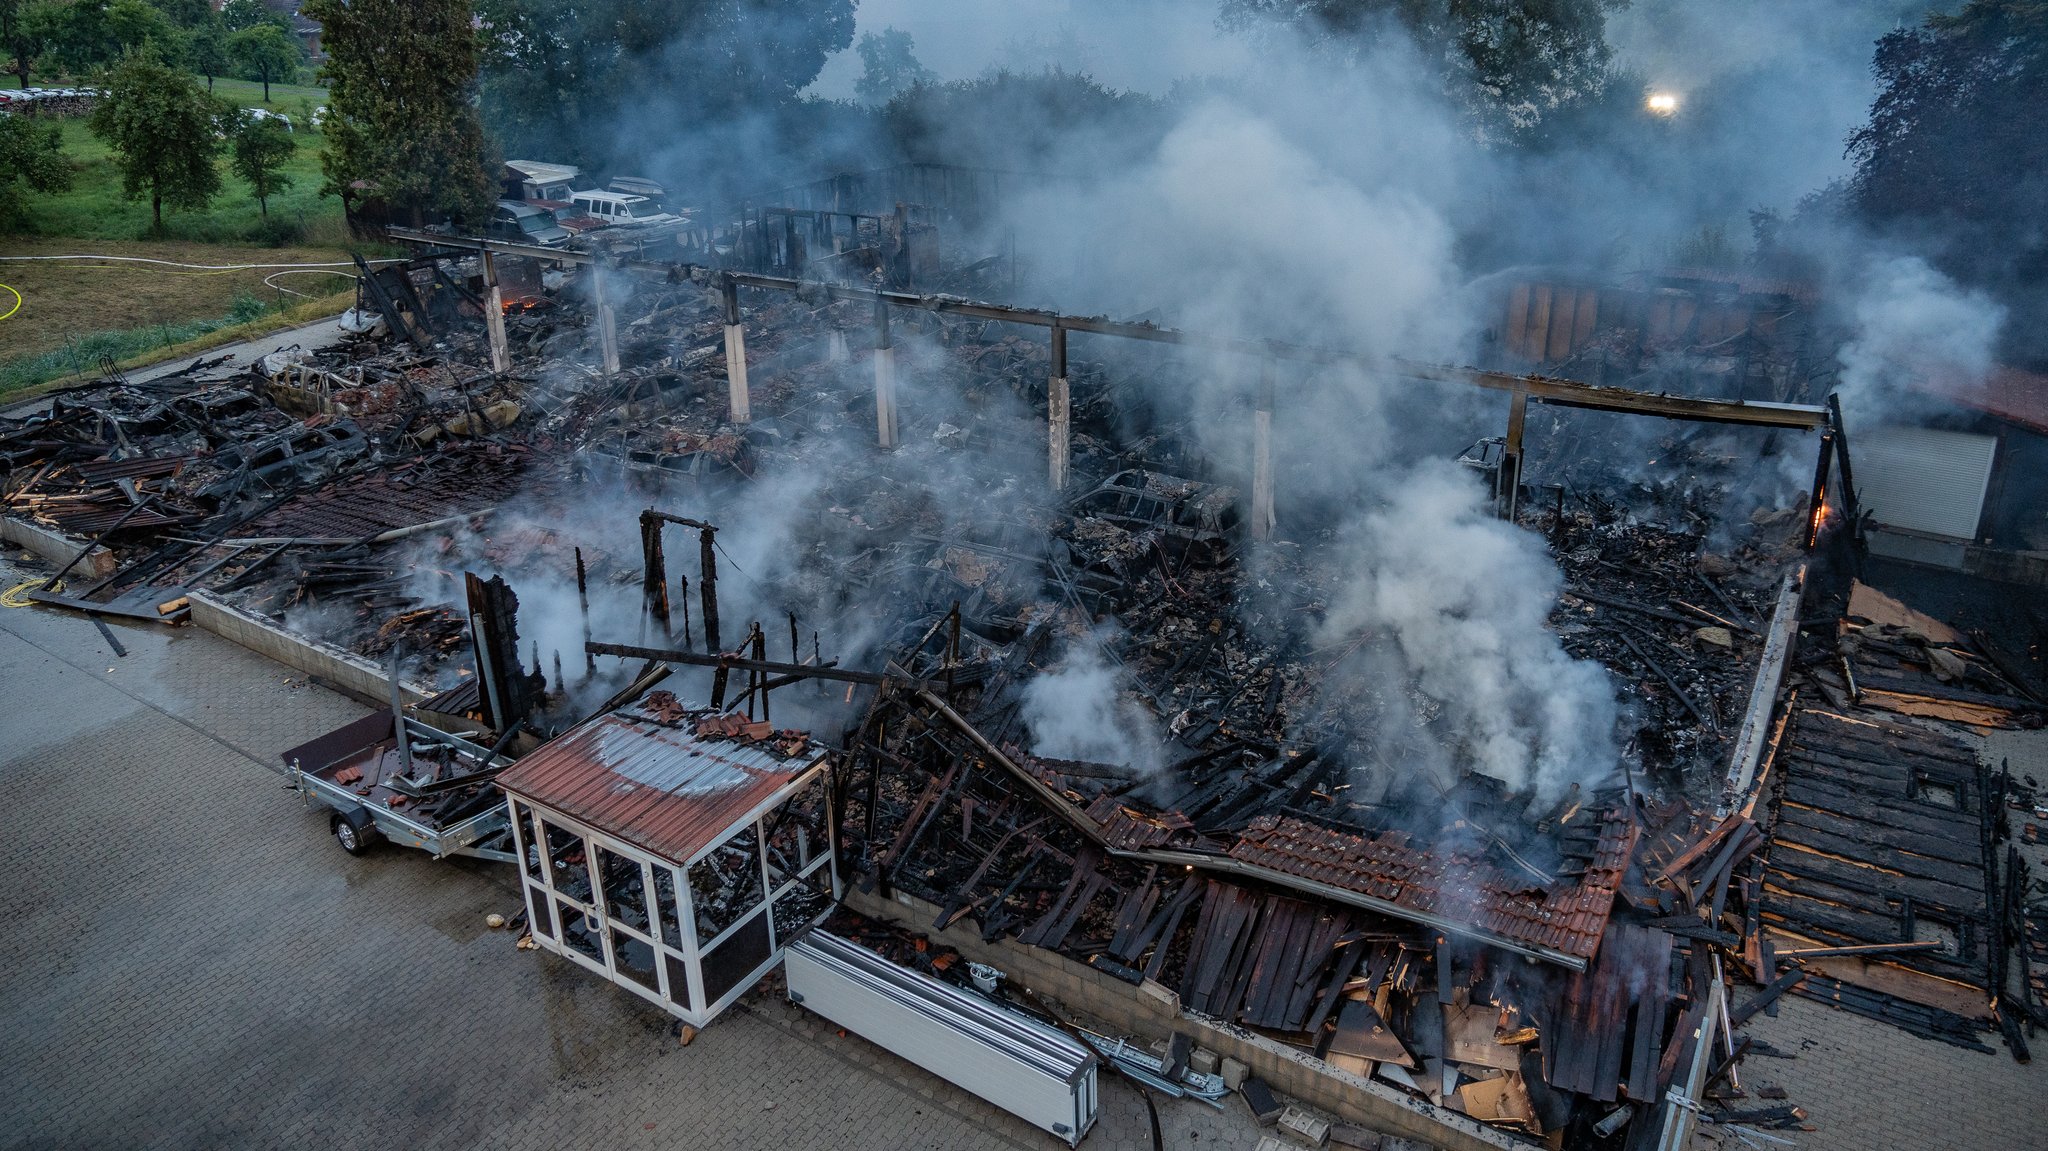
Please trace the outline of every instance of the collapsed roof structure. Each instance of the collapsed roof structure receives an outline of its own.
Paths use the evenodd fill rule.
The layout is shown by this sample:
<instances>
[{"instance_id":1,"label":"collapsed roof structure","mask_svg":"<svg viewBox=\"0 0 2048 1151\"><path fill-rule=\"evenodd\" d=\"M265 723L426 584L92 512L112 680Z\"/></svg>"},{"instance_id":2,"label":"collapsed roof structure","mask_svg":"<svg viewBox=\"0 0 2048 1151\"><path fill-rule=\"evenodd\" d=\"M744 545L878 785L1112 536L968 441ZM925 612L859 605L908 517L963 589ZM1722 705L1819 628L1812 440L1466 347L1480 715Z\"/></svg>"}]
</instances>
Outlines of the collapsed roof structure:
<instances>
[{"instance_id":1,"label":"collapsed roof structure","mask_svg":"<svg viewBox=\"0 0 2048 1151\"><path fill-rule=\"evenodd\" d=\"M1187 1010L1273 1037L1338 1067L1530 1136L1566 1131L1573 1145L1653 1147L1690 1118L1667 1092L1697 1095L1727 1068L1703 1034L1731 1035L1725 959L1765 983L1896 1014L1787 954L1887 946L1874 911L1839 915L1837 889L1884 895L1813 860L1887 842L1871 812L1825 780L1849 744L1923 747L1946 768L1901 777L1918 794L1956 788L1953 825L1911 831L1998 840L1988 816L2008 790L1906 720L1860 735L1871 691L1971 707L1975 724L2032 722L2026 677L1953 637L1855 632L1854 686L1797 638L1804 607L1824 598L1826 528L1856 518L1839 420L1824 404L1766 400L1671 394L1491 370L1434 366L878 287L903 260L839 261L851 278L802 279L802 245L781 244L772 270L599 257L397 231L423 252L409 269L365 270L365 305L385 331L227 371L211 363L140 386L110 376L0 430L13 520L109 548L91 578L35 597L90 613L170 618L213 599L406 670L446 693L427 709L555 739L505 775L505 789L680 868L710 841L668 842L662 795L690 784L670 758L718 735L653 686L829 742L841 879L872 892L905 891L940 909L933 928L968 922L1129 981L1172 987ZM1282 490L1272 429L1294 371L1352 373L1441 396L1494 396L1504 432L1458 422L1467 454L1418 466L1416 496L1349 534ZM1974 875L1925 874L1919 918L1969 929L1906 962L1992 994L1988 1014L1948 991L1919 1023L1968 1041L1998 1013L1989 956L2005 950L1991 872ZM1252 365L1238 409L1248 458L1230 461L1157 382L1222 357ZM471 668L462 572L488 570L523 589L517 637ZM1538 458L1542 437L1599 438L1577 420L1662 418L1637 459ZM651 791L584 802L593 747L622 740L662 762L598 757ZM1400 574L1401 523L1448 539L1449 559ZM1520 584L1513 603L1422 594L1484 564L1475 584ZM769 259L762 220L793 231L801 214L765 212L726 251ZM1595 667L1613 711L1578 715L1569 680ZM1788 667L1844 698L1780 707ZM696 531L697 564L672 579L664 536ZM1777 788L1794 808L1788 849L1768 853ZM747 811L795 779L770 758ZM565 267L511 289L511 261ZM622 802L653 823L644 835L607 822ZM1899 683L1871 682L1867 661L1887 661ZM1488 625L1432 632L1417 617Z\"/></svg>"}]
</instances>

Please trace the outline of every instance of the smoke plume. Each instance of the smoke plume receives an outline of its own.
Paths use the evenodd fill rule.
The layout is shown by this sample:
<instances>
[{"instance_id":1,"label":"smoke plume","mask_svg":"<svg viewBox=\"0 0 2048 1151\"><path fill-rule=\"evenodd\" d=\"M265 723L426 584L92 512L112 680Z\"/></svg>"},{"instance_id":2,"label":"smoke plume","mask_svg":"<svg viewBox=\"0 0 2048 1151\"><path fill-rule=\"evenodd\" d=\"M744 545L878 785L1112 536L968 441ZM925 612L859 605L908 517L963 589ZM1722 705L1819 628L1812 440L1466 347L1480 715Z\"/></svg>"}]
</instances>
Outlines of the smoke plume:
<instances>
[{"instance_id":1,"label":"smoke plume","mask_svg":"<svg viewBox=\"0 0 2048 1151\"><path fill-rule=\"evenodd\" d=\"M1140 775L1152 775L1163 767L1161 738L1155 719L1143 705L1125 696L1122 670L1103 657L1107 634L1098 632L1072 646L1063 663L1031 680L1023 692L1021 716L1032 736L1031 752L1044 757L1118 765L1133 769Z\"/></svg>"},{"instance_id":2,"label":"smoke plume","mask_svg":"<svg viewBox=\"0 0 2048 1151\"><path fill-rule=\"evenodd\" d=\"M1608 778L1616 761L1614 693L1600 665L1571 658L1545 624L1562 583L1539 538L1492 517L1476 478L1452 464L1432 461L1384 484L1384 503L1339 529L1338 545L1358 573L1331 604L1317 642L1336 647L1367 631L1381 633L1397 646L1401 677L1442 708L1431 728L1472 767L1542 801L1557 799L1574 783L1594 787Z\"/></svg>"}]
</instances>

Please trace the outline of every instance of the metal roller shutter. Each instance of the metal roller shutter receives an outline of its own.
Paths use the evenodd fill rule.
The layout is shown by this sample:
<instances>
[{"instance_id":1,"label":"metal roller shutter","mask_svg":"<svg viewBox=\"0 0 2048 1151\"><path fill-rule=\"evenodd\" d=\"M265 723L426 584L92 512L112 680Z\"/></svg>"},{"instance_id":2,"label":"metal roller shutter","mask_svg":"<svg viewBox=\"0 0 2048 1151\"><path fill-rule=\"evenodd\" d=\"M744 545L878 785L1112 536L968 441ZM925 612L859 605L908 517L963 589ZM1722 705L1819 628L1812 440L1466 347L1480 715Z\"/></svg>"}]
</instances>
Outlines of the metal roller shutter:
<instances>
[{"instance_id":1,"label":"metal roller shutter","mask_svg":"<svg viewBox=\"0 0 2048 1151\"><path fill-rule=\"evenodd\" d=\"M1896 426L1878 428L1851 437L1859 506L1870 511L1875 522L1900 529L1965 540L1975 539L1998 444L1995 437L1921 428Z\"/></svg>"}]
</instances>

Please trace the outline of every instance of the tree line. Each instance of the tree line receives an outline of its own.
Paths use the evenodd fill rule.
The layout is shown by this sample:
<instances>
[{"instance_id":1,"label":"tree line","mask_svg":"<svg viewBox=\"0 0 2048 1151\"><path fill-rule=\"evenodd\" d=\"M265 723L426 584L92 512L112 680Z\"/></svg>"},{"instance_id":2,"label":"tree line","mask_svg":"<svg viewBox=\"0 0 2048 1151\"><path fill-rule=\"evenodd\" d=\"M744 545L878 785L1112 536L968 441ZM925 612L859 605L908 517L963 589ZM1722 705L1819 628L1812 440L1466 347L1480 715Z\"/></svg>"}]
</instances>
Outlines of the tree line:
<instances>
[{"instance_id":1,"label":"tree line","mask_svg":"<svg viewBox=\"0 0 2048 1151\"><path fill-rule=\"evenodd\" d=\"M7 69L25 89L35 72L85 77L113 67L128 55L147 50L166 63L207 78L209 90L215 77L229 75L265 83L265 102L269 100L268 84L294 78L306 62L306 46L293 34L287 17L258 0L230 0L217 12L208 0L0 0L0 54L4 54Z\"/></svg>"},{"instance_id":2,"label":"tree line","mask_svg":"<svg viewBox=\"0 0 2048 1151\"><path fill-rule=\"evenodd\" d=\"M298 148L291 129L282 117L256 115L208 95L188 71L168 65L147 45L128 54L105 77L105 91L88 116L88 129L110 147L128 199L147 199L151 206L153 234L162 234L164 207L201 209L222 189L221 159L224 153L231 170L248 185L266 222L268 199L293 184L284 168ZM0 117L0 228L26 222L25 191L59 192L72 185L72 172L62 153L62 132L56 124L14 115Z\"/></svg>"},{"instance_id":3,"label":"tree line","mask_svg":"<svg viewBox=\"0 0 2048 1151\"><path fill-rule=\"evenodd\" d=\"M686 165L697 199L755 189L719 185L737 153L800 174L899 158L1027 168L1050 160L1061 133L1079 128L1142 145L1170 126L1168 100L1107 88L1086 74L1055 69L942 83L916 60L912 38L894 28L860 38L862 105L802 96L830 56L855 45L852 0L307 0L303 13L323 24L330 111L322 160L325 192L352 201L375 199L417 218L481 220L490 208L499 156L526 155L601 169L643 165L651 148L689 140L705 162ZM2032 119L2048 95L2048 0L1963 0L1959 9L1885 36L1872 62L1881 89L1868 122L1849 141L1854 177L1817 199L1866 226L1930 236L1945 269L1967 281L2044 291L2048 261L2039 208L2048 201L2048 138ZM1444 88L1491 146L1537 151L1595 137L1616 118L1642 115L1635 78L1614 69L1604 21L1624 0L1219 0L1220 22L1249 36L1288 36L1342 67L1394 33L1408 37L1437 68ZM221 59L215 45L277 40L283 20L257 0L232 0L217 14L206 0L0 0L0 46L24 81L31 64L81 70L137 58L211 78ZM191 155L142 163L131 190L174 207L202 193L221 139L191 128L174 137ZM205 115L173 113L178 88L138 122L197 125ZM244 47L241 67L272 78L287 66ZM165 153L138 130L125 154ZM1760 212L1759 233L1782 243L1776 214ZM262 173L262 149L251 146L246 170Z\"/></svg>"}]
</instances>

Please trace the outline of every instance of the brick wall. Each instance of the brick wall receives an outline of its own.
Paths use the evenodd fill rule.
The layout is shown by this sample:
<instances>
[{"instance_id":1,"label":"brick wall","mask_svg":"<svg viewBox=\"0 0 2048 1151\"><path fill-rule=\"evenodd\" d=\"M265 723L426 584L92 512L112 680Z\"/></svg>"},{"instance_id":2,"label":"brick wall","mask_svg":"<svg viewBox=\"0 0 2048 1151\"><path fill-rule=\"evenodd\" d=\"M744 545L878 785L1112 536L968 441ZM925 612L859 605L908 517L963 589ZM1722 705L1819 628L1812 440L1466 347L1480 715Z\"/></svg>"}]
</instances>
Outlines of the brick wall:
<instances>
[{"instance_id":1,"label":"brick wall","mask_svg":"<svg viewBox=\"0 0 2048 1151\"><path fill-rule=\"evenodd\" d=\"M890 899L848 887L844 904L862 915L893 922L1003 971L1009 980L1099 1023L1103 1030L1152 1040L1176 1030L1189 1034L1197 1045L1242 1062L1277 1091L1353 1123L1453 1151L1524 1151L1535 1146L1460 1114L1430 1105L1390 1086L1343 1072L1293 1048L1242 1029L1178 1011L1177 997L1155 985L1144 990L1045 949L1024 946L1006 937L988 944L975 929L958 926L942 931L932 929L942 909L900 892Z\"/></svg>"}]
</instances>

